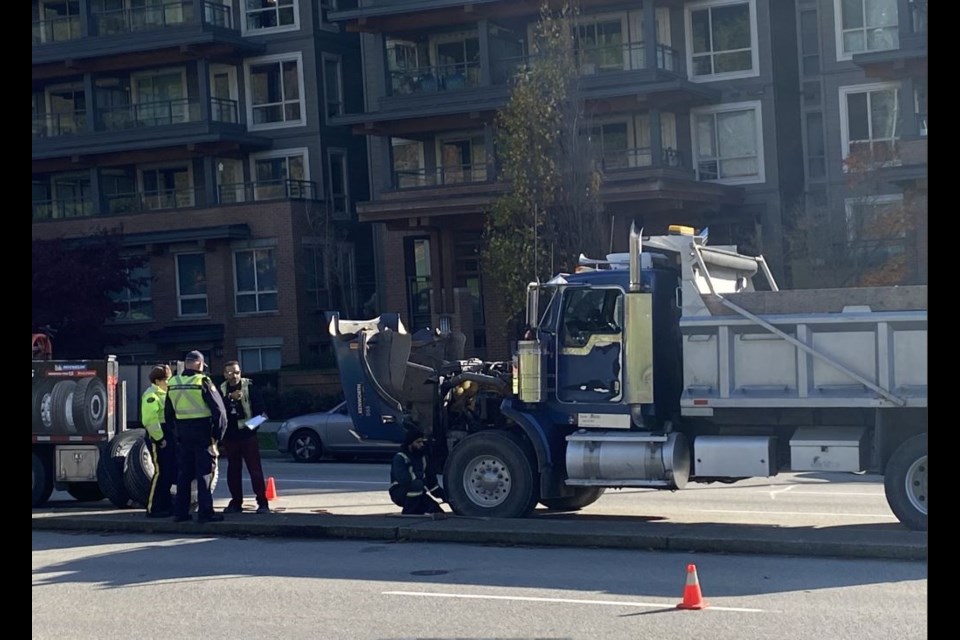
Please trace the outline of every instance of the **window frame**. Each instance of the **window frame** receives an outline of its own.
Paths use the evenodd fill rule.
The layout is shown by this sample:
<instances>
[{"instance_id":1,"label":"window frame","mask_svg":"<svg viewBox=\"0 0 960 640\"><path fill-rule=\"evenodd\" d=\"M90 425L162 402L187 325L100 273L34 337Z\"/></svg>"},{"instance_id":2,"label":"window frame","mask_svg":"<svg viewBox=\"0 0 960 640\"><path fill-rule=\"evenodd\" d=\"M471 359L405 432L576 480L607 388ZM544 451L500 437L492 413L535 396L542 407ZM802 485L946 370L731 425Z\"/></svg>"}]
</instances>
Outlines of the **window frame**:
<instances>
[{"instance_id":1,"label":"window frame","mask_svg":"<svg viewBox=\"0 0 960 640\"><path fill-rule=\"evenodd\" d=\"M311 176L309 162L309 149L305 147L296 147L298 148L280 149L249 155L249 169L252 183L254 184L254 201L261 201L259 194L262 187L258 186L259 180L257 172L257 162L261 160L267 160L281 158L287 161L287 176L286 180L292 180L289 175L289 159L292 157L302 157L304 176L303 181L308 183L312 181ZM277 199L268 197L263 200Z\"/></svg>"},{"instance_id":2,"label":"window frame","mask_svg":"<svg viewBox=\"0 0 960 640\"><path fill-rule=\"evenodd\" d=\"M272 27L256 28L251 28L248 24L248 16L249 12L242 1L238 7L242 13L240 17L241 29L242 36L246 37L250 36L267 35L291 31L296 31L300 29L300 25L299 0L292 0L292 4L294 16L294 21L292 25L280 25ZM279 24L279 17L280 5L278 1L274 9L277 13ZM259 13L263 10L254 10Z\"/></svg>"},{"instance_id":3,"label":"window frame","mask_svg":"<svg viewBox=\"0 0 960 640\"><path fill-rule=\"evenodd\" d=\"M692 82L709 82L742 78L756 77L760 75L758 30L756 0L703 0L699 2L689 3L684 6L685 52L687 79ZM710 10L714 8L741 4L747 4L749 8L749 14L751 38L751 68L748 70L696 76L693 72L693 33L692 16L693 12L706 9ZM712 56L717 54L711 50L711 51Z\"/></svg>"},{"instance_id":4,"label":"window frame","mask_svg":"<svg viewBox=\"0 0 960 640\"><path fill-rule=\"evenodd\" d=\"M282 340L278 340L274 343L268 344L256 344L244 345L238 344L242 341L238 339L237 352L237 359L240 363L242 371L246 374L252 374L264 371L275 371L281 369L283 365L282 354ZM277 350L279 358L279 366L275 369L263 369L263 350ZM256 367L250 366L248 358L252 355L256 351L256 356L259 363Z\"/></svg>"},{"instance_id":5,"label":"window frame","mask_svg":"<svg viewBox=\"0 0 960 640\"><path fill-rule=\"evenodd\" d=\"M895 103L899 106L901 85L898 81L839 86L838 91L840 115L841 147L841 157L844 162L843 169L845 173L849 170L845 162L850 155L850 126L847 99L850 94L869 93L888 90L893 90L895 94ZM894 153L894 159L888 162L883 163L883 166L895 166L899 164L899 160ZM895 144L902 137L902 132L895 131L895 136L890 140ZM868 124L871 137L873 127L872 120ZM870 137L871 147L875 139ZM885 138L881 138L876 141L888 140ZM867 116L870 117L869 107Z\"/></svg>"},{"instance_id":6,"label":"window frame","mask_svg":"<svg viewBox=\"0 0 960 640\"><path fill-rule=\"evenodd\" d=\"M882 49L870 49L866 47L866 39L864 43L865 47L863 50L848 53L844 50L843 37L844 30L842 20L842 4L843 0L833 0L835 21L834 28L837 61L851 61L854 55L878 52L883 51L890 51L899 49L899 30L901 18L899 10L899 3L895 0L893 1L897 14L896 18L897 22L892 27L897 35L897 41L893 47ZM866 0L860 0L862 10ZM863 29L865 35L868 29L865 23Z\"/></svg>"},{"instance_id":7,"label":"window frame","mask_svg":"<svg viewBox=\"0 0 960 640\"><path fill-rule=\"evenodd\" d=\"M174 254L174 260L176 280L177 308L177 318L194 318L209 317L209 303L208 282L206 271L205 251L181 251ZM181 269L180 258L186 256L200 256L203 260L204 289L204 293L200 294L183 294L181 291ZM186 300L199 300L203 299L204 309L203 313L184 313L183 308L183 302Z\"/></svg>"},{"instance_id":8,"label":"window frame","mask_svg":"<svg viewBox=\"0 0 960 640\"><path fill-rule=\"evenodd\" d=\"M236 247L232 249L234 313L238 316L247 316L279 313L279 279L278 250L276 246L250 246L246 247ZM241 291L239 287L239 275L237 261L239 254L251 252L254 254L253 265L257 263L257 252L270 252L272 258L274 271L277 275L277 283L273 289L261 289L257 272L254 267L254 289ZM241 311L238 306L241 295L248 297L252 296L256 304L256 309L251 311ZM276 309L260 309L260 303L261 295L275 295L276 303Z\"/></svg>"},{"instance_id":9,"label":"window frame","mask_svg":"<svg viewBox=\"0 0 960 640\"><path fill-rule=\"evenodd\" d=\"M324 108L323 111L325 120L329 126L330 118L343 116L345 112L345 98L343 84L343 70L342 57L324 53L321 58L321 65L323 80ZM331 62L335 63L336 67L336 87L338 95L336 97L337 113L332 115L329 112L330 105L334 104L328 92L327 64Z\"/></svg>"},{"instance_id":10,"label":"window frame","mask_svg":"<svg viewBox=\"0 0 960 640\"><path fill-rule=\"evenodd\" d=\"M245 87L248 94L248 99L244 100L247 119L247 131L257 131L305 126L307 122L307 106L305 97L304 70L302 51L293 52L246 59L243 66ZM298 88L299 94L297 101L300 107L300 120L281 121L255 124L254 117L254 109L265 105L255 105L252 89L251 74L252 67L272 64L281 65L281 79L282 77L282 63L295 61L297 65ZM284 99L279 104L283 106L293 103L293 100ZM264 103L272 105L276 103Z\"/></svg>"},{"instance_id":11,"label":"window frame","mask_svg":"<svg viewBox=\"0 0 960 640\"><path fill-rule=\"evenodd\" d=\"M697 181L710 183L734 185L747 184L760 184L766 182L765 177L764 144L762 114L762 104L760 100L735 103L726 103L690 110L690 116L692 159L692 165ZM699 164L700 159L696 120L699 115L710 114L715 115L730 112L743 111L752 110L755 114L755 126L756 130L758 174L756 176L724 179L719 177L715 180L705 180L700 177ZM721 161L721 156L717 155L717 161ZM719 147L719 138L717 142Z\"/></svg>"}]
</instances>

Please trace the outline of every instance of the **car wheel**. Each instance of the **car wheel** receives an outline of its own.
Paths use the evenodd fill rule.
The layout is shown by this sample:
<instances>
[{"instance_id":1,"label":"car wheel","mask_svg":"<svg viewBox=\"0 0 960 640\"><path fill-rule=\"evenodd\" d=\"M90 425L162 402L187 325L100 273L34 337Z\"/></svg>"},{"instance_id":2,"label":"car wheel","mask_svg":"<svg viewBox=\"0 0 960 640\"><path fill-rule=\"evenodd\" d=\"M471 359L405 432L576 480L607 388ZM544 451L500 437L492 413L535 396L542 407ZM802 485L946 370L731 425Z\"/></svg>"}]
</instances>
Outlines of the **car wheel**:
<instances>
[{"instance_id":1,"label":"car wheel","mask_svg":"<svg viewBox=\"0 0 960 640\"><path fill-rule=\"evenodd\" d=\"M294 461L304 463L318 461L323 452L322 444L317 433L309 429L301 429L293 434L290 440L289 451Z\"/></svg>"}]
</instances>

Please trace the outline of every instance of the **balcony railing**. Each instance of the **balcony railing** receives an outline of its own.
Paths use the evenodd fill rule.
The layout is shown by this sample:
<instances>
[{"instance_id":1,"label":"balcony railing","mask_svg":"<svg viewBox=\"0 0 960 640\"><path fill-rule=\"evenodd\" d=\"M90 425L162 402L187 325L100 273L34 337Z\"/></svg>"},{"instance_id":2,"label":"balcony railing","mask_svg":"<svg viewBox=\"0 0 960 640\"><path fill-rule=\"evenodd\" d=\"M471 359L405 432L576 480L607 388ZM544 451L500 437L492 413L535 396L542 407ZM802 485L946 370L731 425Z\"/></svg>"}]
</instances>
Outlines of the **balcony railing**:
<instances>
[{"instance_id":1,"label":"balcony railing","mask_svg":"<svg viewBox=\"0 0 960 640\"><path fill-rule=\"evenodd\" d=\"M79 110L73 112L33 115L32 134L34 138L63 136L83 133L86 129L87 120L85 111Z\"/></svg>"},{"instance_id":2,"label":"balcony railing","mask_svg":"<svg viewBox=\"0 0 960 640\"><path fill-rule=\"evenodd\" d=\"M605 171L654 166L653 157L653 149L649 147L643 147L618 150L604 150L597 160L601 169ZM661 152L661 161L655 166L675 168L682 167L683 159L681 151L671 148L663 148Z\"/></svg>"},{"instance_id":3,"label":"balcony railing","mask_svg":"<svg viewBox=\"0 0 960 640\"><path fill-rule=\"evenodd\" d=\"M51 220L131 214L144 212L206 207L213 205L207 201L203 187L186 189L173 189L103 194L103 207L97 207L92 200L85 198L62 198L32 201L32 215L34 222ZM218 188L218 204L222 204L289 199L296 200L313 200L317 191L315 182L296 180L276 180L223 185Z\"/></svg>"},{"instance_id":4,"label":"balcony railing","mask_svg":"<svg viewBox=\"0 0 960 640\"><path fill-rule=\"evenodd\" d=\"M193 18L193 2L185 1L135 8L104 11L95 14L98 35L111 35L163 28L170 26L178 26L192 22Z\"/></svg>"},{"instance_id":5,"label":"balcony railing","mask_svg":"<svg viewBox=\"0 0 960 640\"><path fill-rule=\"evenodd\" d=\"M178 99L113 107L102 110L99 114L100 128L104 130L121 130L133 128L159 126L200 121L200 102L196 99Z\"/></svg>"},{"instance_id":6,"label":"balcony railing","mask_svg":"<svg viewBox=\"0 0 960 640\"><path fill-rule=\"evenodd\" d=\"M33 21L32 38L33 36L33 45L74 40L80 38L82 34L81 24L79 16L67 16L45 20Z\"/></svg>"},{"instance_id":7,"label":"balcony railing","mask_svg":"<svg viewBox=\"0 0 960 640\"><path fill-rule=\"evenodd\" d=\"M109 108L98 112L99 130L122 130L134 128L161 126L201 120L199 100L193 99L183 99ZM76 112L33 115L32 134L34 138L55 137L86 132L87 116L85 111L80 110ZM214 98L211 101L210 121L237 124L239 120L238 101Z\"/></svg>"},{"instance_id":8,"label":"balcony railing","mask_svg":"<svg viewBox=\"0 0 960 640\"><path fill-rule=\"evenodd\" d=\"M229 204L258 201L290 199L301 200L315 200L317 193L316 183L312 181L279 179L254 182L227 184L221 185L218 189L218 203L223 204Z\"/></svg>"},{"instance_id":9,"label":"balcony railing","mask_svg":"<svg viewBox=\"0 0 960 640\"><path fill-rule=\"evenodd\" d=\"M493 171L489 169L487 164L465 164L459 165L444 166L433 169L398 170L394 172L394 187L400 189L422 187L428 187L445 186L457 184L482 183L493 177Z\"/></svg>"},{"instance_id":10,"label":"balcony railing","mask_svg":"<svg viewBox=\"0 0 960 640\"><path fill-rule=\"evenodd\" d=\"M582 77L612 72L633 71L649 69L645 44L641 41L632 43L578 48L575 53L575 61ZM535 54L504 59L493 71L494 83L504 83L522 67L530 65L539 57ZM656 68L677 73L682 69L680 53L669 46L656 44Z\"/></svg>"},{"instance_id":11,"label":"balcony railing","mask_svg":"<svg viewBox=\"0 0 960 640\"><path fill-rule=\"evenodd\" d=\"M425 93L431 93L441 91L452 91L479 86L480 82L480 62L466 62L452 64L421 67L409 70L391 70L391 95L403 95Z\"/></svg>"},{"instance_id":12,"label":"balcony railing","mask_svg":"<svg viewBox=\"0 0 960 640\"><path fill-rule=\"evenodd\" d=\"M32 218L34 222L47 220L89 217L94 215L93 202L85 198L61 198L54 200L46 200L32 201Z\"/></svg>"}]
</instances>

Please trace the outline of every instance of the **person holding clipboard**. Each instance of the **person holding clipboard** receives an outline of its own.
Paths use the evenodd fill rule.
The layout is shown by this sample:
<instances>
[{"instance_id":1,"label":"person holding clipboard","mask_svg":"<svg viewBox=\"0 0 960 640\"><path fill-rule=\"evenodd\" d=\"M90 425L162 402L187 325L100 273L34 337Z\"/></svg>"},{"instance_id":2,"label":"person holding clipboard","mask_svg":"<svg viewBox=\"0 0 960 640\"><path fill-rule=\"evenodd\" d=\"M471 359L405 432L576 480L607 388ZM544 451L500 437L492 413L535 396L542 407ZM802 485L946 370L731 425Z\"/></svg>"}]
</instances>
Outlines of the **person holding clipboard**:
<instances>
[{"instance_id":1,"label":"person holding clipboard","mask_svg":"<svg viewBox=\"0 0 960 640\"><path fill-rule=\"evenodd\" d=\"M266 418L259 394L250 379L242 377L240 363L233 359L224 365L225 380L220 388L227 411L227 428L223 443L223 454L227 461L227 483L231 499L223 514L241 513L243 509L243 495L242 472L245 464L249 474L257 505L256 514L270 513L266 492L266 484L262 466L261 454L256 429Z\"/></svg>"}]
</instances>

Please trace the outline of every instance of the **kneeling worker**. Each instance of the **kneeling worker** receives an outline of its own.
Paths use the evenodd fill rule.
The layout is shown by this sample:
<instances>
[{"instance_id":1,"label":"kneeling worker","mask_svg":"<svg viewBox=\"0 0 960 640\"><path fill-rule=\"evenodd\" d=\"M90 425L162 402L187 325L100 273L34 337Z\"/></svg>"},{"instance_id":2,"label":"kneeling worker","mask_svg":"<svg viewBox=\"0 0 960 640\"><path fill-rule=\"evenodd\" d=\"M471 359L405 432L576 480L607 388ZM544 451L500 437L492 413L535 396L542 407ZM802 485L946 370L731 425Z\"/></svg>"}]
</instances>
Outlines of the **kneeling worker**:
<instances>
[{"instance_id":1,"label":"kneeling worker","mask_svg":"<svg viewBox=\"0 0 960 640\"><path fill-rule=\"evenodd\" d=\"M425 440L422 432L414 428L408 428L404 442L400 450L394 455L391 468L391 483L389 494L393 503L402 508L402 514L421 514L444 513L441 506L434 496L443 501L443 491L438 485L435 473L429 467L425 449Z\"/></svg>"}]
</instances>

